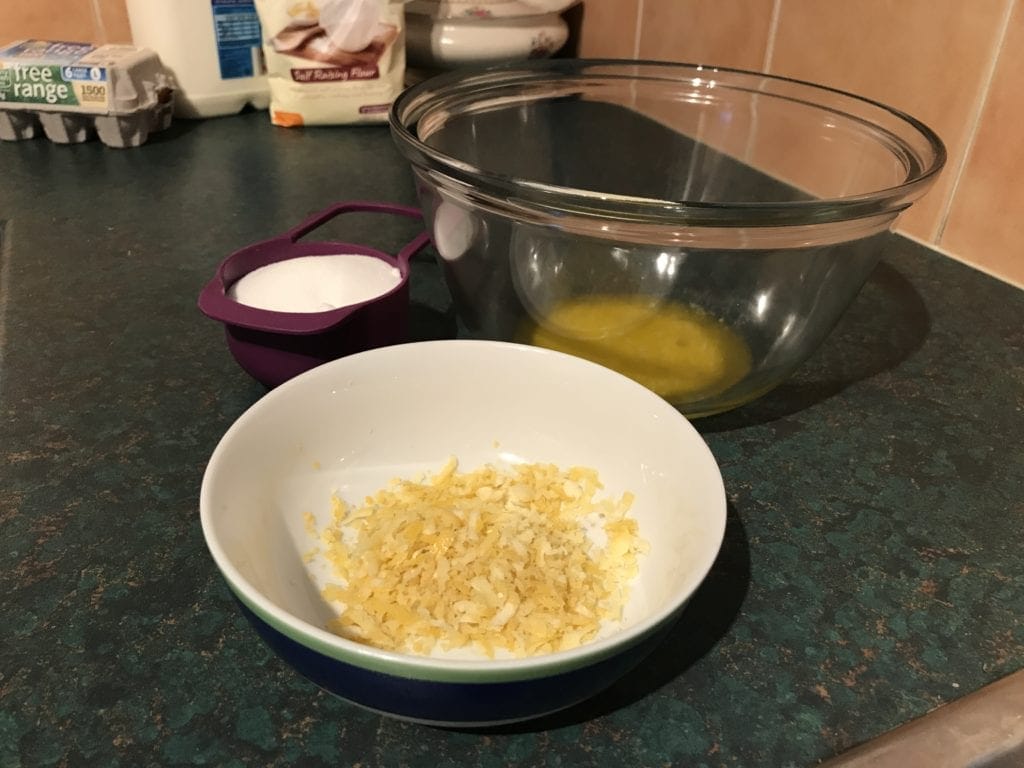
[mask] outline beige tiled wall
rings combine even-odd
[[[100,43],[131,43],[131,38],[126,9],[124,0],[0,0],[3,6],[3,22],[0,27],[0,45],[15,39],[32,38]]]
[[[937,184],[901,221],[901,231],[1024,287],[1024,91],[1024,0],[695,0],[582,0],[578,55],[673,60],[757,70],[815,81],[871,97],[907,111],[930,125],[941,135],[949,151],[949,162]],[[13,8],[5,8],[4,36],[118,42],[131,39],[123,0],[13,0]]]
[[[948,147],[949,161],[937,185],[901,220],[900,231],[1024,287],[1024,56],[1024,0],[848,0],[842,3],[817,0],[636,0],[620,3],[607,0],[584,0],[578,53],[582,56],[623,56],[745,68],[809,80],[865,95],[909,112],[936,129]]]

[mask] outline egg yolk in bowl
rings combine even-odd
[[[521,341],[588,359],[632,378],[668,400],[689,400],[718,395],[740,381],[751,370],[751,354],[748,345],[734,330],[701,309],[669,301],[653,304],[647,296],[588,295],[560,301],[550,310],[543,325],[534,321],[524,324],[519,335]]]

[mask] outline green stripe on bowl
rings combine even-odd
[[[464,683],[493,683],[528,680],[553,676],[591,665],[626,650],[647,637],[649,633],[638,635],[629,642],[605,646],[588,653],[575,654],[568,658],[553,656],[548,660],[522,660],[533,662],[528,666],[507,666],[499,662],[486,669],[459,666],[457,661],[435,660],[425,657],[421,661],[412,657],[396,658],[384,658],[369,652],[363,654],[338,647],[283,621],[250,599],[226,579],[228,585],[234,595],[262,621],[297,643],[330,658],[364,669],[403,678],[439,682]]]

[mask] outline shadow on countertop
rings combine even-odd
[[[609,688],[590,699],[567,709],[534,720],[495,727],[451,729],[485,735],[508,735],[538,732],[579,724],[606,715],[635,703],[676,679],[708,653],[728,631],[739,614],[750,585],[751,569],[749,543],[743,522],[734,506],[729,502],[725,535],[719,555],[705,580],[691,599],[680,618],[648,656]]]
[[[161,144],[178,141],[182,137],[201,127],[202,119],[188,119],[175,116],[172,120],[169,126],[163,130],[152,132],[145,143],[152,145]]]
[[[416,301],[411,301],[409,309],[410,327],[409,341],[413,342],[452,339],[456,338],[458,333],[457,316],[454,308],[450,306],[445,310]]]
[[[701,433],[722,432],[767,423],[799,412],[840,393],[851,385],[897,367],[911,356],[923,345],[931,327],[931,320],[923,299],[907,278],[893,266],[884,262],[876,267],[855,299],[820,348],[788,380],[757,400],[735,410],[700,419],[695,424]]]

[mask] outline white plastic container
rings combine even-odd
[[[266,110],[269,102],[269,92],[262,50],[259,20],[252,0],[127,0],[127,8],[134,44],[156,50],[163,64],[173,73],[178,89],[174,114],[188,118],[203,118],[237,113],[247,105]]]

